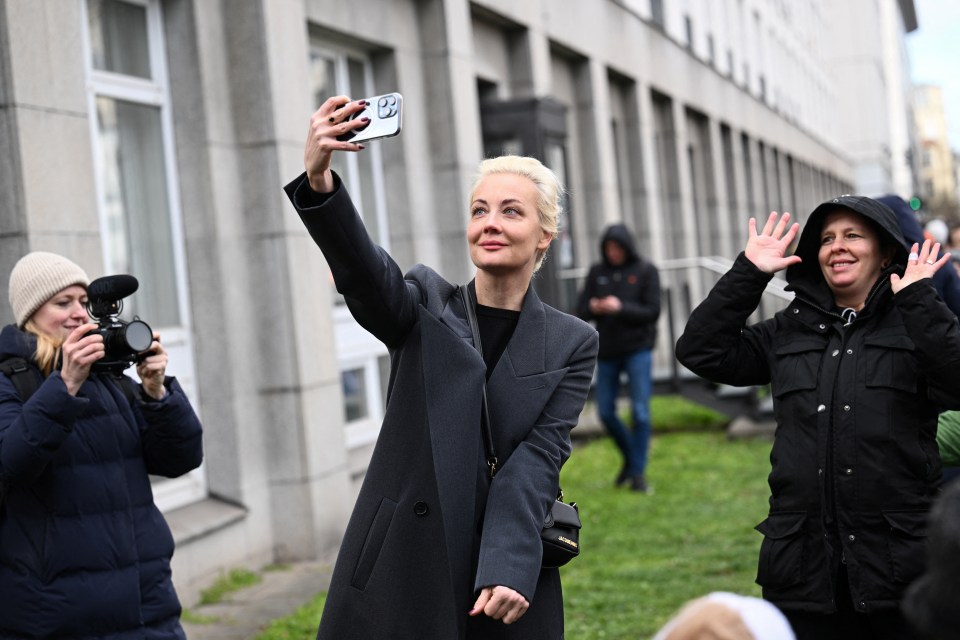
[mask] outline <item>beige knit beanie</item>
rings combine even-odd
[[[49,252],[36,251],[26,255],[19,260],[11,271],[9,282],[9,299],[18,327],[22,328],[34,313],[38,309],[58,292],[72,285],[80,285],[86,288],[89,284],[89,278],[82,268],[65,257]]]

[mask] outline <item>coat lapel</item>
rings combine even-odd
[[[514,449],[533,426],[566,370],[546,371],[546,350],[547,346],[546,315],[543,304],[532,287],[526,295],[517,326],[488,383],[488,399],[493,427],[494,439],[501,465],[507,460],[503,454]]]

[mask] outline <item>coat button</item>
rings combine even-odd
[[[427,504],[422,501],[417,501],[414,506],[414,513],[418,516],[423,516],[427,514],[429,509]]]
[[[853,474],[853,472],[852,468],[848,468],[845,470],[845,474],[848,475],[848,476]]]
[[[794,308],[793,311],[794,314],[798,314],[799,313],[799,309],[798,308]]]
[[[853,354],[853,350],[848,348],[846,352],[848,355]]]
[[[850,411],[851,408],[850,405],[844,405],[843,410],[846,411]]]
[[[824,324],[819,324],[819,329],[824,330],[826,329],[826,325]]]
[[[840,351],[837,349],[833,351],[831,355],[834,357],[836,357],[839,353]]]
[[[848,537],[848,538],[850,542],[854,542],[855,540],[856,539],[854,534],[850,534]]]
[[[825,405],[824,404],[820,404],[817,408],[817,412],[820,413],[824,412],[826,409]]]

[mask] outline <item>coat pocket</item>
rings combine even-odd
[[[775,346],[775,359],[771,381],[772,394],[778,398],[795,391],[815,389],[818,384],[820,364],[827,343],[825,339],[817,337],[812,339],[808,338],[795,339],[789,342]]]
[[[917,390],[918,369],[914,354],[915,344],[905,333],[882,333],[864,336],[864,359],[866,366],[866,387],[885,387],[913,393]]]
[[[376,564],[385,540],[397,506],[396,502],[384,496],[381,501],[361,549],[351,582],[352,586],[360,590],[364,590]]]
[[[888,555],[894,581],[903,584],[910,583],[922,573],[925,565],[928,514],[927,510],[905,510],[903,511],[883,511],[882,515],[888,527],[887,542]]]
[[[781,512],[769,514],[768,518],[754,528],[765,536],[760,550],[756,582],[763,587],[777,589],[794,585],[802,580],[801,574],[806,555],[803,525],[807,516],[806,512]]]

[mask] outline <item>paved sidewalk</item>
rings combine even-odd
[[[223,602],[210,605],[191,607],[191,613],[208,618],[215,618],[217,622],[201,624],[182,622],[188,640],[253,640],[272,620],[289,615],[319,592],[328,588],[332,568],[329,564],[316,562],[293,563],[287,569],[261,572],[262,581],[258,584],[230,594]]]

